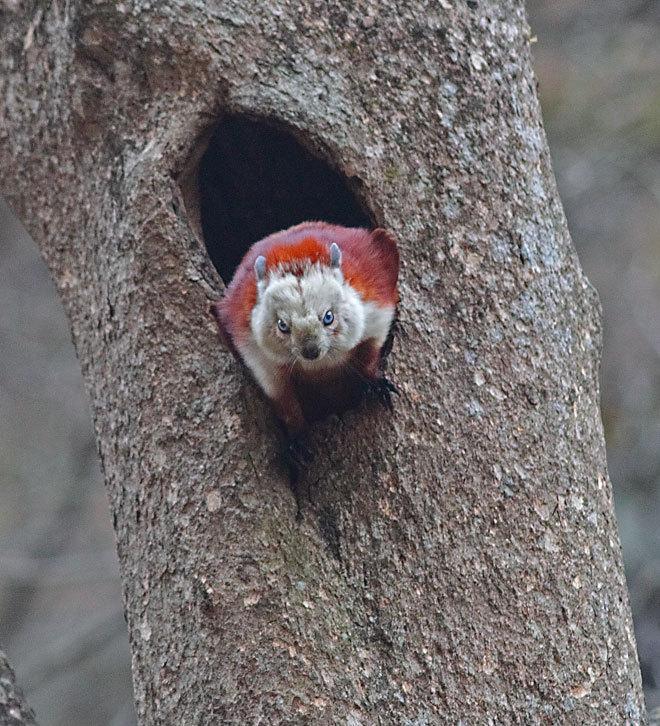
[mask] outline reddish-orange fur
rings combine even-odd
[[[275,243],[270,247],[265,255],[267,269],[282,265],[296,274],[302,274],[304,263],[317,263],[330,264],[328,249],[317,239],[313,236],[306,236],[299,240],[293,238],[289,244]]]
[[[378,229],[373,232],[360,228],[347,228],[320,222],[306,222],[288,229],[271,235],[255,243],[247,252],[236,271],[223,299],[217,306],[217,315],[232,340],[238,342],[249,334],[251,313],[256,301],[257,290],[254,264],[258,256],[262,255],[266,257],[267,268],[281,264],[291,268],[295,274],[300,274],[305,261],[330,263],[329,250],[331,242],[337,242],[342,252],[342,270],[345,278],[360,294],[365,302],[372,302],[384,306],[395,306],[399,300],[396,285],[398,275],[399,259],[395,241],[385,230]]]
[[[214,305],[213,311],[225,340],[234,349],[250,336],[251,314],[257,298],[257,285],[254,267],[257,256],[264,255],[267,269],[281,266],[294,274],[301,275],[310,262],[330,265],[330,246],[334,241],[341,249],[341,269],[345,280],[359,293],[363,300],[384,307],[394,308],[398,301],[397,282],[400,256],[394,238],[382,228],[372,231],[359,228],[347,228],[320,222],[307,222],[271,235],[255,243],[248,251],[239,265],[222,301]],[[378,379],[381,350],[373,339],[359,343],[341,369],[322,369],[313,373],[281,368],[282,389],[273,403],[277,413],[291,431],[303,429],[308,421],[318,419],[333,411],[340,411],[354,404],[364,387],[365,382]]]

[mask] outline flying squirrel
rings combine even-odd
[[[398,296],[399,255],[395,238],[385,229],[349,228],[315,221],[306,222],[270,235],[251,246],[238,266],[222,300],[212,304],[212,311],[224,340],[249,369],[289,434],[294,437],[304,434],[310,422],[354,405],[366,394],[374,394],[389,405],[389,393],[396,389],[382,374],[381,361],[394,319]]]

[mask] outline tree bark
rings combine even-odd
[[[4,652],[0,649],[0,726],[37,726],[34,713],[27,703],[20,687],[16,684],[15,675]]]
[[[137,712],[141,724],[274,723],[641,723],[645,716],[598,406],[598,370],[601,333],[597,297],[578,266],[555,187],[535,92],[523,4],[517,0],[362,3],[161,0],[19,2],[0,0],[0,187],[43,251],[66,309],[89,394],[116,532],[131,645]],[[222,284],[206,253],[197,216],[194,170],[216,120],[227,111],[284,123],[301,143],[345,175],[377,223],[395,231],[402,253],[400,330],[388,368],[400,391],[394,413],[364,408],[318,426],[301,523],[278,457],[267,405],[217,336],[207,303],[221,294]]]

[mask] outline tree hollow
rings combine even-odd
[[[202,231],[208,254],[224,282],[228,283],[246,251],[253,243],[270,234],[307,220],[319,220],[353,227],[373,227],[373,220],[352,188],[346,176],[303,145],[290,130],[280,123],[233,114],[220,120],[213,132],[200,162],[198,174],[198,186]]]

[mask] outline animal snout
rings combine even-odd
[[[319,348],[317,344],[312,342],[308,342],[303,345],[301,352],[303,357],[308,360],[313,360],[319,357]]]

